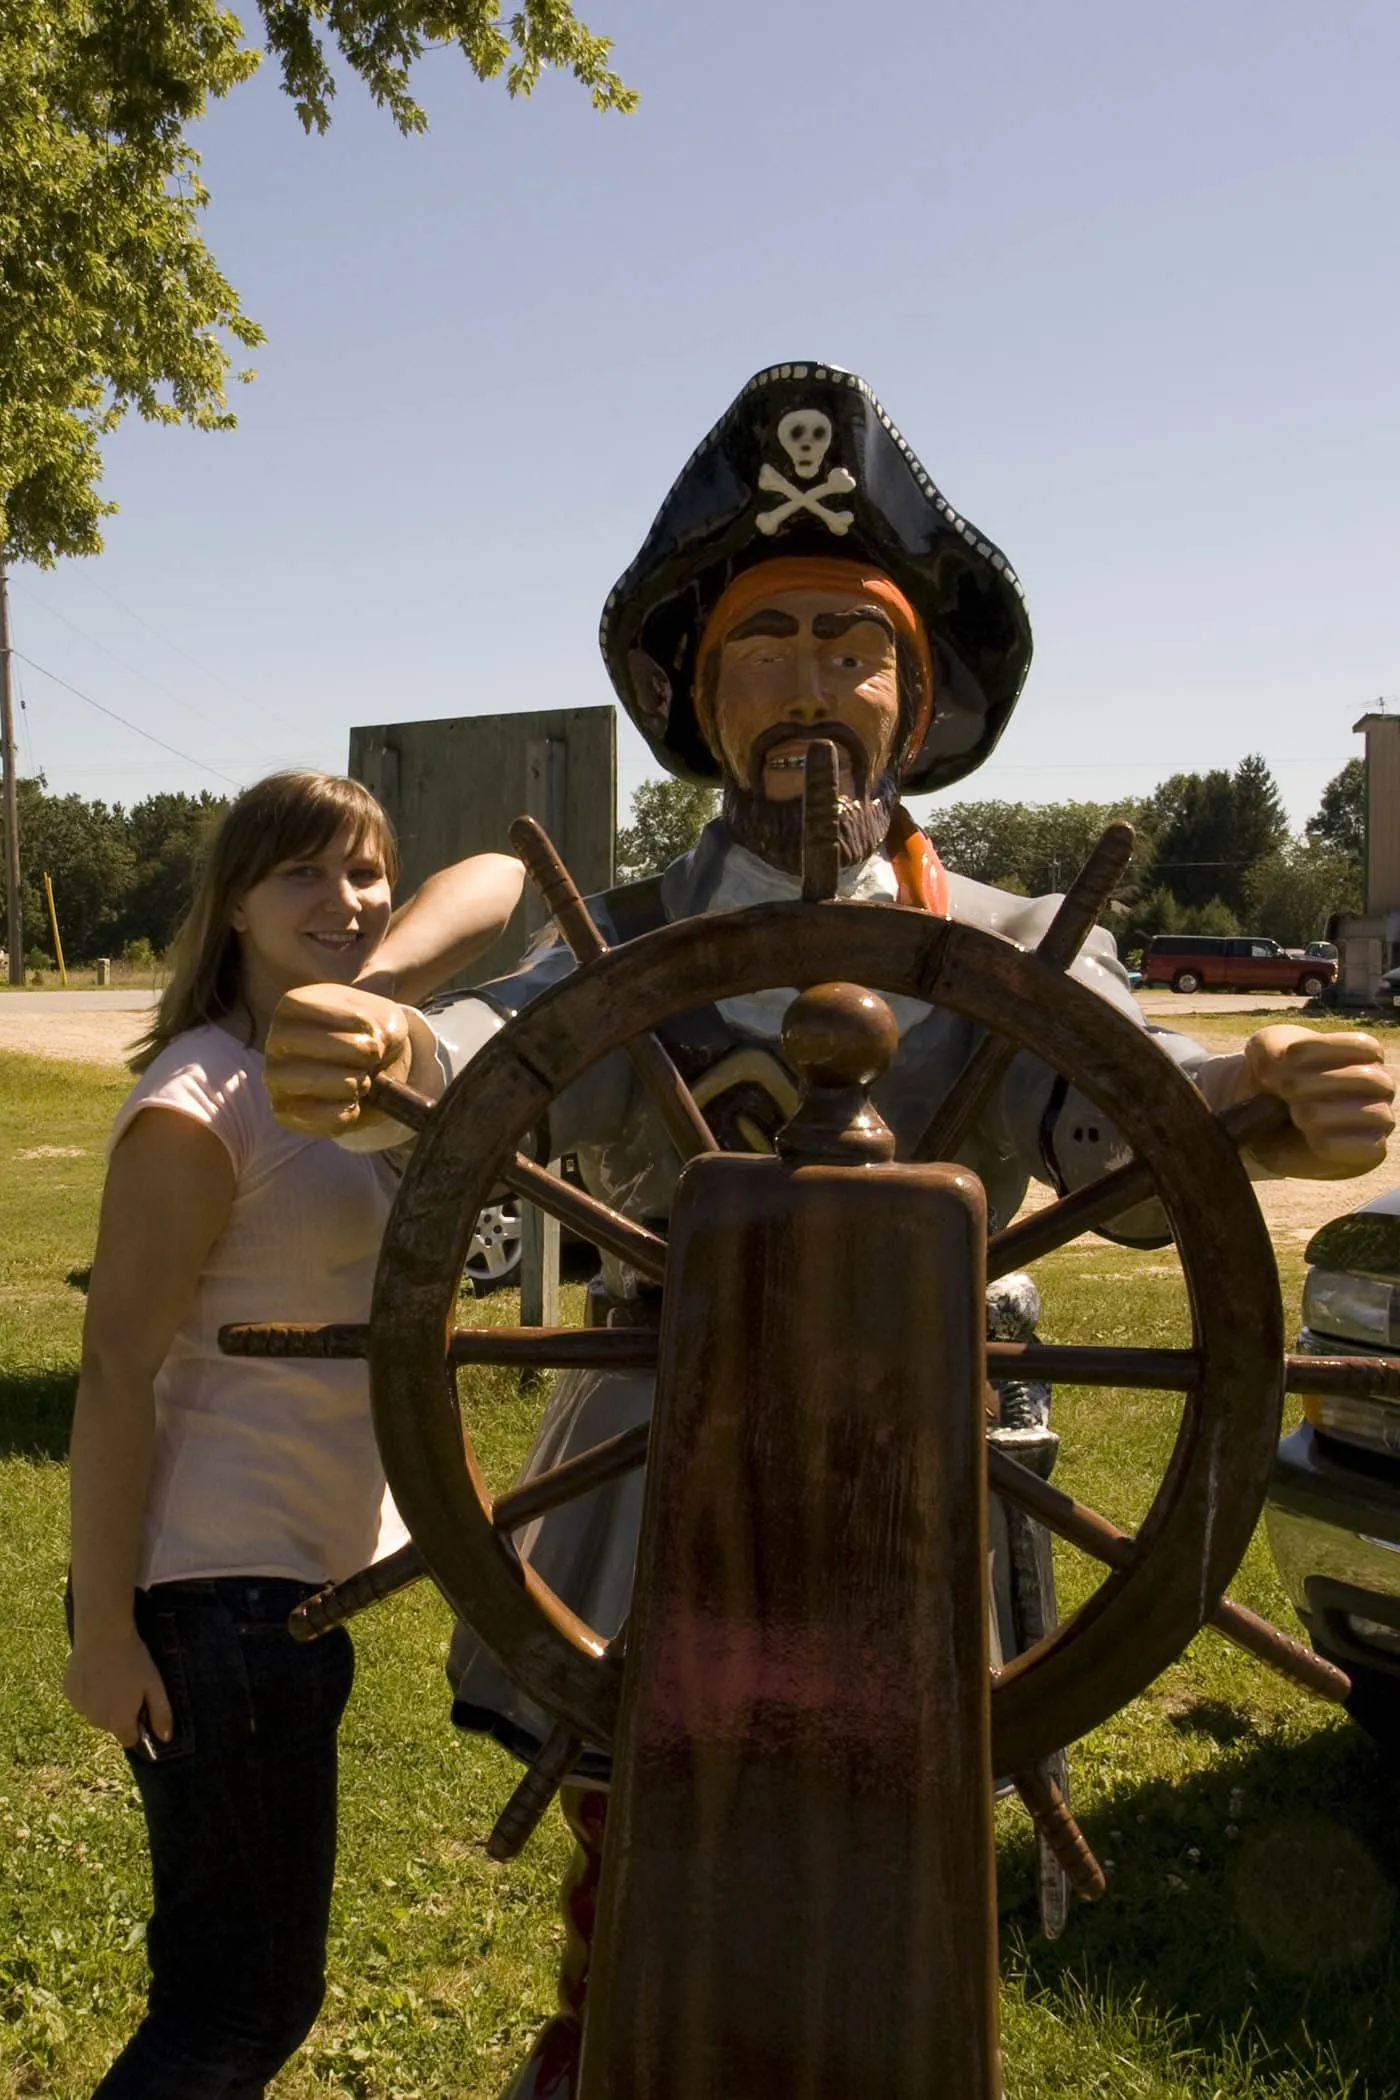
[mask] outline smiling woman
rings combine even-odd
[[[318,980],[354,981],[387,931],[398,854],[389,821],[368,791],[351,780],[306,771],[274,774],[237,798],[214,838],[191,909],[177,941],[175,966],[151,1031],[132,1060],[143,1071],[177,1035],[205,1023],[223,1024],[256,1045],[265,1028],[253,1006],[271,1011],[286,988]]]
[[[216,2100],[260,2092],[308,2031],[320,2002],[336,1834],[336,1736],[354,1665],[345,1635],[299,1649],[286,1632],[287,1612],[306,1595],[403,1543],[374,1444],[363,1365],[237,1362],[217,1350],[220,1323],[250,1317],[364,1320],[395,1177],[381,1159],[289,1133],[274,1120],[264,1083],[263,1042],[277,1001],[297,986],[365,980],[416,998],[496,938],[520,893],[519,864],[490,854],[437,875],[391,927],[394,838],[382,810],[356,782],[296,772],[262,782],[235,801],[215,837],[156,1022],[134,1061],[142,1076],[117,1116],[90,1285],[71,1450],[73,1652],[64,1686],[77,1710],[126,1748],[146,1815],[157,1899],[147,1939],[153,1977],[148,2015],[98,2089],[104,2100]]]

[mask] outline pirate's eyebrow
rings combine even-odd
[[[816,614],[812,622],[812,634],[819,640],[836,639],[858,623],[870,622],[882,629],[892,641],[896,639],[894,625],[884,611],[875,604],[860,606],[848,612],[825,612]]]
[[[787,638],[798,634],[800,624],[794,616],[777,608],[760,608],[735,625],[724,636],[725,644],[756,636],[773,636]]]

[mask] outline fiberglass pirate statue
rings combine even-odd
[[[1012,896],[946,871],[899,797],[955,783],[991,753],[1015,705],[1031,659],[1031,633],[1019,585],[1003,554],[946,500],[862,379],[825,364],[774,366],[753,378],[689,459],[603,612],[601,647],[620,700],[662,766],[685,779],[720,783],[723,809],[695,847],[659,876],[588,900],[602,934],[616,944],[665,922],[799,895],[805,751],[815,738],[835,743],[841,787],[841,894],[941,913],[1034,947],[1060,900]],[[399,1143],[402,1129],[360,1102],[369,1075],[381,1071],[435,1097],[504,1021],[575,966],[569,950],[551,934],[528,953],[515,973],[418,1015],[340,987],[311,988],[285,1000],[268,1042],[268,1082],[278,1114],[294,1127],[358,1144]],[[1393,1089],[1372,1038],[1269,1028],[1233,1057],[1212,1058],[1182,1035],[1158,1038],[1216,1108],[1263,1090],[1286,1098],[1292,1124],[1255,1165],[1258,1172],[1330,1177],[1364,1172],[1384,1157]],[[1117,1134],[1086,1097],[1035,1058],[1020,1054],[957,1154],[984,1182],[993,1226],[1010,1222],[1033,1176],[1064,1192],[1099,1176],[1123,1155]],[[722,1144],[766,1149],[799,1098],[778,1046],[789,991],[737,997],[666,1024],[662,1037]],[[632,1219],[665,1221],[681,1163],[628,1063],[620,1054],[599,1062],[552,1107],[547,1155],[576,1154],[584,1186]],[[643,1496],[637,1472],[537,1520],[516,1543],[551,1588],[593,1628],[612,1634],[626,1617]],[[903,1146],[918,1138],[975,1045],[973,1022],[896,997],[899,1049],[872,1099]],[[562,1374],[524,1471],[530,1476],[647,1418],[653,1392],[643,1373]],[[530,1757],[550,1725],[460,1627],[450,1657],[457,1720]],[[1073,970],[1107,1002],[1142,1023],[1110,936],[1093,933]],[[649,1317],[640,1280],[605,1258],[602,1308],[616,1324]],[[517,2092],[567,2091],[567,2035],[555,2037]],[[1161,1212],[1147,1206],[1116,1221],[1113,1237],[1153,1245],[1165,1237]],[[596,1853],[602,1802],[575,1792],[565,1807],[588,1853]],[[581,1989],[582,1953],[575,1934],[566,2002]],[[585,1753],[580,1782],[605,1781],[606,1762]]]

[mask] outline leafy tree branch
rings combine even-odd
[[[223,431],[235,423],[226,394],[235,345],[253,349],[264,337],[204,244],[199,217],[209,199],[187,131],[209,105],[249,79],[261,61],[236,14],[212,0],[0,0],[0,558],[48,566],[61,557],[101,551],[101,520],[116,507],[101,496],[102,442],[131,409],[150,421]],[[530,0],[503,25],[494,0],[258,0],[262,32],[305,127],[325,131],[335,90],[331,59],[338,57],[405,133],[427,128],[409,85],[413,66],[429,48],[456,47],[482,82],[504,74],[510,95],[529,94],[546,66],[571,71],[600,110],[630,111],[637,98],[607,66],[611,45],[576,18],[567,0]]]

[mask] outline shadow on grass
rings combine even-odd
[[[67,1455],[77,1380],[74,1370],[32,1369],[0,1373],[0,1457],[59,1460]]]
[[[1052,1945],[1036,1935],[1028,1844],[1009,1858],[1003,1891],[1015,1908],[1003,1914],[1011,1960],[1033,1995],[1077,2000],[1131,1998],[1167,2019],[1184,2018],[1197,2046],[1226,2053],[1243,2033],[1256,2044],[1270,2070],[1332,2061],[1355,2081],[1352,2100],[1394,2100],[1400,2063],[1400,1824],[1395,1816],[1395,1778],[1369,1741],[1353,1728],[1323,1731],[1305,1740],[1243,1738],[1216,1702],[1204,1702],[1199,1731],[1228,1746],[1217,1769],[1179,1781],[1124,1788],[1084,1818],[1086,1835],[1109,1872],[1109,1895],[1096,1907],[1077,1906],[1065,1936]]]

